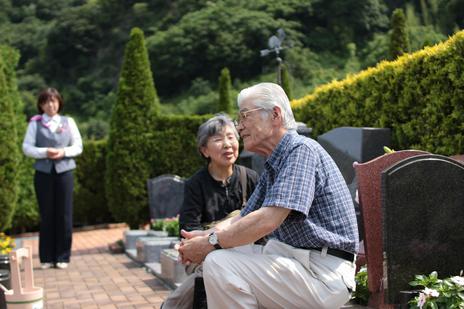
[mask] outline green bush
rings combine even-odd
[[[178,217],[172,217],[174,218],[157,219],[153,220],[151,224],[151,229],[155,231],[163,231],[167,232],[168,236],[171,237],[178,237],[179,235],[179,221]]]
[[[397,9],[392,13],[391,24],[392,31],[390,37],[390,47],[389,51],[390,59],[394,59],[409,51],[409,44],[408,33],[406,27],[406,21],[404,13],[402,9]]]
[[[205,164],[203,159],[197,151],[196,142],[196,136],[199,126],[212,116],[210,115],[202,116],[168,116],[156,117],[154,128],[143,136],[146,141],[146,156],[150,161],[150,178],[165,174],[175,174],[184,177],[188,177]]]
[[[224,112],[230,115],[232,114],[233,110],[231,95],[230,90],[231,92],[231,80],[230,73],[228,68],[223,68],[220,75],[219,82],[219,105],[218,112]]]
[[[18,88],[15,69],[19,60],[19,53],[14,49],[7,47],[2,47],[3,58],[5,59],[6,78],[6,82],[10,91],[10,96],[13,106],[16,119],[17,143],[19,158],[19,163],[16,171],[18,184],[18,194],[16,206],[13,216],[11,226],[12,233],[22,232],[36,228],[39,222],[39,216],[38,207],[33,186],[33,180],[34,170],[32,167],[34,160],[22,155],[22,142],[26,131],[27,125],[26,116],[24,112],[24,104],[20,96]]]
[[[143,32],[137,28],[131,30],[130,40],[127,44],[120,76],[117,101],[113,108],[108,145],[106,179],[106,193],[110,209],[115,219],[127,223],[134,229],[146,219],[147,198],[146,181],[149,177],[150,165],[145,155],[146,143],[143,133],[150,129],[152,122],[159,109],[159,102],[154,85],[147,52],[145,45]]]
[[[280,64],[279,68],[281,76],[280,75],[281,81],[281,85],[287,95],[289,99],[292,99],[293,97],[291,89],[290,76],[287,66],[284,64]]]
[[[301,99],[292,102],[297,119],[305,122],[312,128],[315,136],[341,126],[370,127],[384,127],[392,129],[392,148],[397,149],[407,149],[414,148],[445,155],[464,153],[464,69],[464,31],[460,31],[444,43],[424,49],[413,54],[406,54],[392,62],[382,62],[374,68],[370,68],[348,78],[319,87],[311,94]]]
[[[74,223],[80,225],[89,225],[103,223],[113,222],[114,220],[108,208],[108,203],[106,198],[104,177],[106,168],[106,140],[95,141],[91,140],[84,143],[84,151],[81,156],[76,158],[77,166],[75,173],[75,180],[78,184],[74,193]]]
[[[163,219],[156,219],[152,222],[151,227],[151,229],[155,231],[164,231],[164,223]]]
[[[175,219],[166,219],[164,225],[164,229],[168,234],[169,237],[179,237],[179,222],[178,218],[173,218]]]
[[[11,70],[9,70],[7,63],[12,60],[6,57],[8,51],[3,47],[0,46],[0,146],[0,230],[1,232],[10,227],[13,216],[16,206],[18,195],[18,177],[17,172],[18,164],[20,160],[17,139],[16,122],[14,108],[13,90],[8,81],[11,77]]]
[[[356,303],[362,305],[367,306],[369,298],[368,281],[368,274],[367,269],[366,267],[362,267],[355,275],[356,287],[355,291],[353,293],[352,297]]]

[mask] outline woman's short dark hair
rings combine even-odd
[[[48,88],[42,91],[41,91],[38,97],[37,102],[37,108],[39,113],[43,113],[44,112],[40,106],[46,103],[50,100],[54,98],[59,102],[59,106],[58,113],[61,112],[62,108],[63,108],[64,102],[61,95],[60,94],[55,88]]]

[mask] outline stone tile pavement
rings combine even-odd
[[[41,270],[38,255],[38,236],[21,238],[21,246],[32,246],[34,256],[34,271],[35,285],[44,288],[44,308],[52,309],[71,308],[119,309],[132,308],[158,308],[171,291],[158,279],[124,254],[111,254],[108,249],[108,244],[122,238],[123,232],[128,227],[116,227],[74,232],[71,262],[67,269],[53,269]],[[358,309],[367,307],[357,305],[347,304],[341,308],[352,309]]]
[[[162,302],[170,291],[162,282],[153,275],[147,272],[141,267],[124,254],[111,254],[108,250],[108,244],[122,238],[123,232],[126,228],[121,226],[114,228],[73,232],[73,241],[71,262],[66,270],[56,269],[41,270],[38,256],[38,237],[29,237],[22,240],[22,246],[32,246],[34,254],[34,269],[35,285],[44,288],[44,308],[115,308],[159,308]]]

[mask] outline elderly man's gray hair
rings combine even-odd
[[[217,134],[222,133],[227,126],[231,128],[238,141],[239,135],[237,131],[233,122],[229,116],[225,114],[218,114],[208,120],[199,127],[197,135],[197,145],[198,149],[201,153],[200,149],[206,146],[209,138]]]
[[[241,104],[246,100],[252,100],[256,107],[260,107],[267,111],[271,111],[276,105],[280,108],[282,112],[283,123],[285,128],[291,130],[295,130],[297,127],[288,97],[282,87],[274,83],[259,83],[259,84],[243,89],[239,94],[237,100],[238,107],[240,108]]]

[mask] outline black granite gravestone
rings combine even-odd
[[[317,140],[333,159],[339,168],[349,188],[355,207],[359,229],[359,237],[363,240],[363,228],[359,206],[355,198],[358,186],[355,172],[353,166],[353,162],[364,163],[384,154],[384,146],[390,147],[391,139],[391,133],[390,129],[384,128],[350,127],[338,127],[317,137]]]
[[[387,302],[393,304],[399,302],[399,291],[411,289],[408,283],[413,280],[416,274],[429,274],[433,271],[437,271],[440,278],[458,274],[464,267],[464,168],[463,164],[447,157],[436,155],[420,155],[403,160],[392,166],[382,173],[382,205],[384,217],[383,226],[384,249],[386,258],[387,287],[386,298]]]
[[[355,174],[353,166],[353,162],[363,163],[373,159],[384,154],[384,146],[390,147],[391,139],[390,129],[384,128],[345,127],[339,127],[318,136],[317,140],[321,145],[331,156],[339,168],[348,186],[352,185],[355,178]]]
[[[148,180],[147,184],[148,188],[149,201],[150,215],[152,219],[174,217],[178,215],[183,202],[184,192],[184,180],[178,176],[172,175],[164,175]]]

